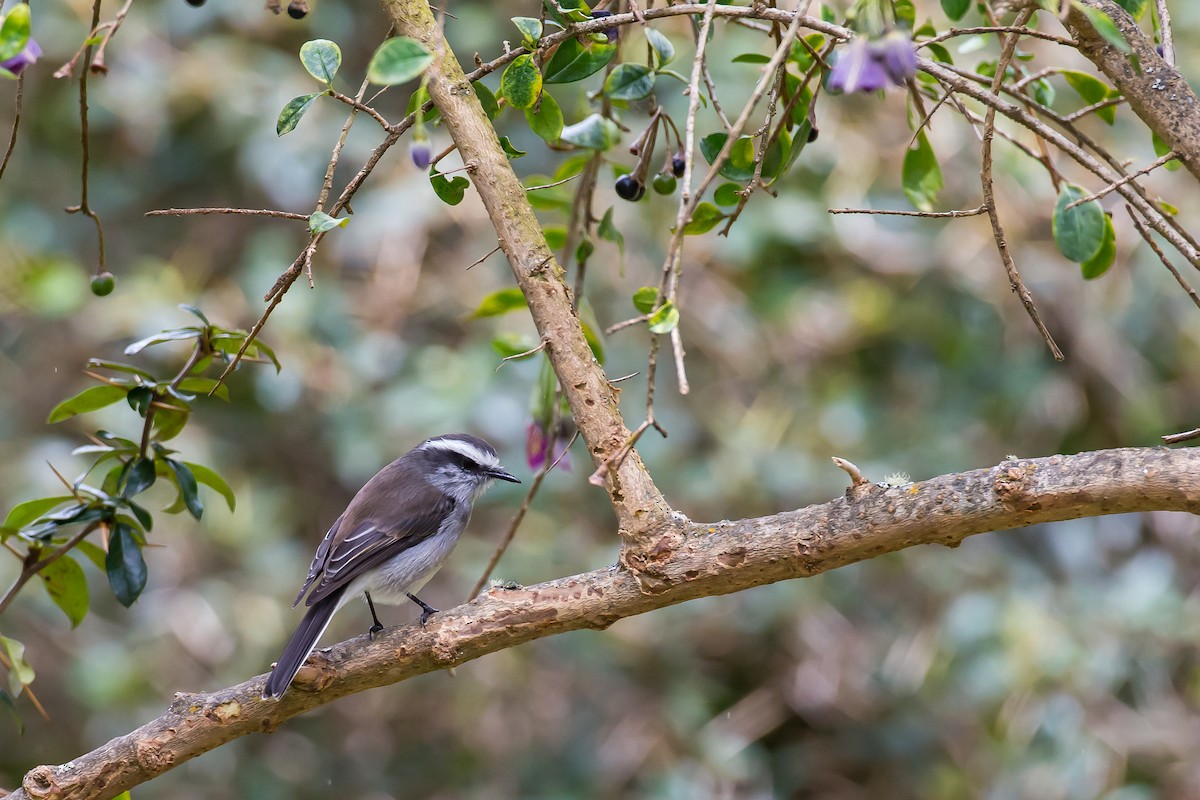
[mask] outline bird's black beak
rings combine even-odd
[[[522,482],[518,478],[501,468],[496,467],[486,470],[489,477],[518,484]]]

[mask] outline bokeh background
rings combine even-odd
[[[266,735],[239,739],[134,790],[135,798],[768,798],[1200,798],[1200,521],[1168,513],[1086,520],[974,538],[955,550],[920,547],[819,576],[698,602],[529,645],[329,705]],[[664,358],[656,407],[670,438],[646,437],[640,451],[672,504],[696,520],[762,515],[834,498],[845,485],[829,456],[851,458],[875,481],[896,472],[920,479],[1021,457],[1139,444],[1200,424],[1200,314],[1117,212],[1118,265],[1088,284],[1049,240],[1053,190],[1044,173],[997,139],[1000,210],[1021,269],[1068,360],[1054,363],[1009,288],[983,217],[951,222],[827,215],[827,207],[905,208],[898,167],[910,135],[902,93],[883,97],[824,97],[817,110],[821,134],[772,198],[757,194],[731,235],[689,238],[681,299],[691,394],[682,398]],[[315,290],[298,282],[264,331],[284,369],[243,368],[231,381],[232,402],[204,401],[177,447],[223,473],[237,489],[236,513],[206,490],[204,520],[156,514],[148,589],[131,610],[122,609],[89,563],[93,611],[75,631],[36,584],[0,619],[0,630],[26,643],[48,721],[22,700],[24,729],[0,719],[0,787],[13,788],[32,765],[63,762],[159,714],[175,692],[217,689],[266,670],[300,615],[288,607],[319,538],[367,476],[429,434],[462,429],[489,437],[519,475],[537,362],[499,364],[491,339],[534,332],[523,314],[471,321],[480,299],[513,283],[501,255],[467,270],[496,240],[472,191],[459,207],[443,206],[399,146],[382,164],[315,261]],[[262,309],[261,297],[306,241],[302,223],[254,218],[143,218],[154,207],[233,206],[310,211],[344,112],[319,102],[289,137],[275,137],[275,115],[289,98],[315,89],[294,55],[307,38],[333,38],[346,54],[340,86],[351,92],[388,24],[375,6],[320,0],[300,23],[239,0],[137,2],[109,51],[110,74],[92,80],[92,204],[103,216],[115,294],[90,296],[96,237],[90,221],[61,211],[78,200],[79,153],[76,85],[50,76],[85,36],[90,3],[36,2],[33,29],[47,56],[28,73],[19,142],[0,195],[0,508],[56,489],[49,463],[71,476],[86,464],[69,454],[89,430],[139,431],[139,420],[123,405],[52,427],[43,422],[57,401],[84,387],[87,357],[117,357],[131,340],[190,320],[176,305],[196,302],[220,325],[249,327]],[[570,470],[552,473],[494,577],[528,584],[613,563],[618,548],[611,513],[578,446]],[[595,207],[613,207],[626,250],[602,241],[589,269],[588,297],[602,326],[633,316],[632,291],[657,280],[676,200],[651,193],[636,206],[616,199],[606,167]],[[444,609],[466,597],[523,494],[503,484],[480,502],[470,536],[423,595]],[[461,59],[494,56],[519,36],[506,17],[537,12],[537,4],[455,1],[448,31]],[[946,174],[943,209],[978,205],[978,144],[972,129],[943,109],[930,134]],[[724,106],[735,110],[759,73],[732,56],[769,47],[755,32],[720,25],[710,53]],[[606,340],[609,375],[644,373],[621,384],[627,421],[642,419],[647,333],[633,327]],[[1114,127],[1083,123],[1120,158],[1153,161],[1149,133],[1125,110]],[[567,155],[546,150],[509,111],[497,123],[529,155],[513,163],[520,175],[551,174]],[[1200,75],[1200,7],[1172,2],[1181,69]],[[1200,197],[1187,173],[1157,172],[1145,181],[1195,226]],[[380,138],[367,120],[353,128],[337,179],[344,182]],[[172,375],[187,353],[168,343],[138,356],[138,364]],[[352,606],[335,621],[327,640],[363,633],[367,612]],[[555,90],[570,123],[589,113],[579,85]],[[970,42],[950,50],[968,68],[995,55],[995,44]],[[693,51],[686,22],[656,24],[676,42],[684,72]],[[1036,66],[1085,65],[1071,53],[1031,44]],[[679,84],[663,79],[658,97],[683,120]],[[381,97],[380,111],[398,120],[408,88]],[[10,129],[12,87],[0,85],[0,131]],[[919,17],[946,23],[936,2],[918,2]],[[389,623],[411,622],[415,608],[385,610]],[[7,585],[19,564],[0,560],[0,583]],[[1080,106],[1057,78],[1060,108]],[[1062,157],[1065,174],[1099,189]],[[643,108],[624,115],[636,132]],[[700,132],[719,129],[706,110]]]

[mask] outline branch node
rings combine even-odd
[[[851,482],[851,488],[855,489],[870,483],[868,479],[864,477],[858,467],[848,460],[835,456],[831,458],[835,465],[844,471],[850,476]]]

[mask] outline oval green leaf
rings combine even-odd
[[[38,498],[20,503],[13,508],[6,517],[2,527],[13,531],[18,530],[55,508],[65,503],[75,501],[74,496],[57,496],[53,497]]]
[[[1064,184],[1057,199],[1052,219],[1052,229],[1054,240],[1060,251],[1067,259],[1082,264],[1095,258],[1104,244],[1107,218],[1099,201],[1094,200],[1066,211],[1068,205],[1088,195],[1085,189],[1075,184]]]
[[[27,44],[30,36],[31,24],[30,6],[25,3],[20,3],[13,6],[11,11],[3,18],[3,22],[0,26],[0,61],[6,60],[20,54]]]
[[[508,288],[494,292],[483,299],[477,308],[471,314],[471,318],[480,318],[497,316],[526,307],[526,302],[523,294],[519,288]]]
[[[560,138],[564,141],[577,146],[602,151],[609,149],[620,140],[620,130],[616,124],[598,114],[593,114],[580,122],[566,127],[562,130]]]
[[[197,481],[191,470],[183,463],[168,458],[164,460],[173,473],[180,498],[186,506],[190,514],[197,520],[201,519],[204,508],[199,498]]]
[[[923,129],[916,138],[915,147],[910,148],[905,154],[902,169],[902,186],[907,199],[919,210],[927,212],[932,211],[937,199],[938,194],[944,185],[942,173],[935,154]]]
[[[972,0],[941,0],[941,6],[947,17],[953,21],[957,21],[961,19],[970,8]]]
[[[604,84],[604,93],[612,99],[617,100],[631,101],[643,99],[653,91],[656,77],[649,67],[641,64],[624,63],[617,66],[608,76]]]
[[[549,93],[543,91],[539,102],[535,106],[524,110],[526,121],[532,131],[547,143],[553,143],[558,141],[564,126],[564,120],[560,107]]]
[[[1101,246],[1095,256],[1081,264],[1081,271],[1085,280],[1092,280],[1098,278],[1107,272],[1114,262],[1116,253],[1115,240],[1115,233],[1111,216],[1105,214],[1105,232]]]
[[[699,235],[707,232],[727,216],[711,203],[702,202],[696,209],[691,218],[684,228],[684,235]]]
[[[403,83],[418,77],[433,61],[433,55],[419,42],[408,37],[398,36],[387,40],[375,51],[368,66],[367,76],[370,82],[381,85],[393,85]]]
[[[577,39],[569,39],[561,44],[545,68],[544,82],[548,84],[569,83],[582,80],[603,68],[611,60],[617,49],[616,44],[599,43],[592,41],[582,44]]]
[[[524,109],[531,107],[536,101],[542,85],[542,77],[531,54],[525,54],[516,58],[503,72],[500,83],[500,92],[513,107]]]
[[[88,596],[86,576],[81,566],[67,553],[40,570],[38,574],[48,594],[55,603],[67,616],[74,629],[85,617],[88,610]]]
[[[228,482],[216,472],[210,468],[193,462],[180,462],[191,471],[197,482],[208,486],[220,494],[226,501],[230,511],[234,511],[236,506],[236,500],[234,492]]]
[[[430,175],[431,185],[436,195],[446,204],[454,206],[462,202],[465,196],[465,191],[470,185],[466,178],[458,175],[448,178],[435,170],[431,170]]]
[[[649,329],[652,333],[659,334],[665,334],[669,333],[677,327],[679,320],[679,313],[677,308],[671,301],[667,301],[652,315],[648,321]]]
[[[319,234],[331,230],[336,227],[345,227],[349,221],[349,217],[340,219],[335,218],[321,211],[314,211],[308,219],[308,223],[310,231],[315,234]]]
[[[109,540],[109,547],[105,561],[106,571],[110,585],[118,601],[126,607],[130,607],[144,589],[147,579],[147,571],[140,547],[130,526],[124,523],[117,523]]]
[[[655,55],[656,68],[664,67],[673,61],[675,57],[675,50],[673,45],[669,39],[663,34],[652,28],[646,26],[645,31],[646,37]]]
[[[658,291],[657,287],[645,286],[636,290],[632,297],[632,302],[639,312],[644,314],[648,314],[652,312],[657,302],[658,296]]]
[[[342,55],[339,46],[335,43],[326,39],[316,39],[304,43],[300,48],[299,55],[301,62],[310,75],[328,85],[331,84],[341,65]]]

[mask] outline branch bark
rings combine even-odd
[[[293,689],[276,702],[259,699],[265,675],[213,693],[179,693],[164,715],[68,763],[31,769],[12,800],[101,800],[112,797],[235,738],[257,732],[269,732],[289,718],[343,696],[456,665],[539,638],[583,628],[604,629],[617,620],[703,596],[726,594],[783,580],[807,576],[919,544],[957,545],[966,537],[980,533],[1096,515],[1161,510],[1200,512],[1200,449],[1145,448],[1099,451],[1066,456],[1005,461],[996,466],[895,487],[866,483],[849,488],[845,496],[823,504],[760,518],[704,524],[676,518],[673,525],[659,531],[653,552],[639,565],[640,577],[619,565],[518,589],[494,588],[467,604],[436,616],[424,627],[414,625],[389,629],[371,643],[363,635],[315,655],[297,676]],[[644,575],[655,576],[648,588]]]

